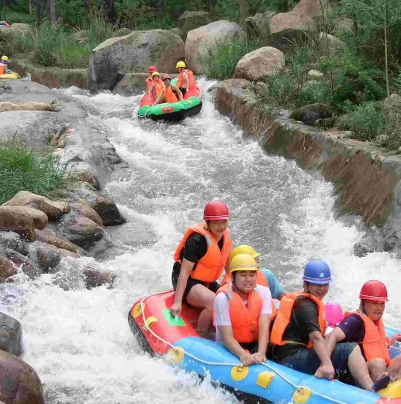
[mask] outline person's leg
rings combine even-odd
[[[401,378],[401,355],[398,355],[392,359],[388,367],[387,366],[387,371],[390,375],[393,378],[397,380],[397,379]]]
[[[304,348],[299,350],[294,354],[284,358],[279,363],[285,366],[289,367],[293,369],[310,375],[314,375],[319,367],[321,362],[317,354],[313,349]]]
[[[385,371],[386,373],[386,364],[383,358],[375,358],[366,363],[368,364],[367,365],[370,376],[373,382],[375,382]]]
[[[208,330],[212,324],[212,313],[214,302],[215,297],[215,293],[210,290],[201,284],[195,284],[190,290],[187,296],[186,295],[186,300],[191,306],[203,309],[199,316],[198,321],[197,328],[199,332],[203,332]]]
[[[356,345],[348,357],[348,366],[352,376],[357,384],[362,388],[366,390],[372,390],[374,384],[370,376],[366,362],[361,352],[360,347]],[[343,344],[337,344],[338,346]]]

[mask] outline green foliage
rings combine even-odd
[[[237,41],[220,47],[219,46],[217,53],[207,60],[208,68],[208,75],[209,77],[221,80],[232,78],[234,74],[237,63],[244,55],[258,48],[258,41],[253,41],[243,42]]]
[[[63,23],[68,24],[74,26],[81,26],[85,24],[87,20],[86,19],[87,17],[85,13],[82,0],[56,0],[57,10],[59,14],[62,19]]]
[[[387,126],[386,130],[376,138],[376,143],[380,146],[386,147],[387,149],[392,150],[401,151],[401,136],[400,132],[401,124],[401,111],[399,107],[393,106],[385,102],[380,105],[380,109],[383,114],[386,118]]]
[[[0,187],[2,191],[0,194],[0,205],[13,197],[17,192],[25,190],[41,195],[47,196],[49,192],[63,187],[65,183],[64,177],[65,173],[64,167],[60,167],[57,161],[54,157],[48,156],[41,157],[25,147],[17,143],[7,144],[0,144]]]
[[[10,25],[14,23],[20,23],[33,24],[35,21],[34,15],[23,12],[16,10],[11,9],[7,9],[0,13],[0,20],[6,20]]]
[[[306,85],[303,89],[298,98],[301,105],[313,104],[318,103],[323,103],[325,104],[330,103],[331,97],[331,91],[332,91],[330,82],[326,80],[322,80],[317,82]]]
[[[352,131],[357,139],[367,141],[375,139],[380,133],[388,128],[386,118],[378,108],[376,103],[372,101],[368,101],[356,107],[354,110],[350,112],[348,120],[346,124],[348,128]]]

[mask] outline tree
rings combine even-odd
[[[52,24],[56,24],[57,22],[57,17],[55,0],[48,0],[48,12],[50,16],[50,19]]]

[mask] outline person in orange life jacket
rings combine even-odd
[[[177,84],[179,88],[183,95],[190,89],[197,85],[196,84],[193,77],[193,72],[187,68],[187,67],[185,63],[185,62],[181,61],[177,62],[176,67],[177,68],[179,72],[179,76],[177,82]]]
[[[152,74],[153,73],[157,71],[157,68],[154,66],[150,66],[148,70],[149,74],[149,76],[146,80],[148,90],[149,90],[153,83]]]
[[[281,300],[282,297],[286,295],[280,283],[272,271],[266,268],[260,268],[259,259],[260,254],[254,249],[250,246],[246,245],[241,245],[234,248],[230,253],[228,261],[229,265],[225,268],[227,272],[229,270],[232,259],[239,254],[247,254],[254,258],[257,263],[259,267],[260,271],[257,272],[257,279],[256,283],[261,285],[268,286],[270,290],[273,299]],[[229,281],[231,282],[231,276],[229,272],[223,277],[222,286]]]
[[[207,331],[212,323],[212,313],[215,294],[221,286],[216,282],[220,277],[225,267],[232,244],[229,234],[228,227],[229,211],[224,202],[217,200],[212,200],[205,206],[204,213],[205,223],[199,223],[189,227],[177,248],[174,255],[174,264],[172,274],[172,283],[175,290],[175,297],[174,304],[170,307],[170,311],[173,316],[180,316],[183,300],[192,306],[203,309],[199,317],[197,327],[200,332]]]
[[[163,77],[164,88],[162,92],[156,100],[154,104],[155,105],[161,103],[173,103],[183,99],[183,97],[181,92],[177,86],[171,85],[171,81],[172,77],[168,74],[165,74]]]
[[[258,264],[249,254],[239,254],[231,260],[230,271],[232,282],[225,284],[217,292],[214,304],[214,321],[216,328],[216,341],[223,343],[226,348],[240,359],[241,363],[245,366],[265,361],[269,337],[269,330],[272,312],[272,300],[269,288],[256,283],[258,270]]]
[[[157,72],[153,72],[151,76],[153,81],[148,91],[148,96],[150,100],[153,100],[153,104],[155,103],[154,102],[159,96],[162,92],[164,88],[164,85],[160,78],[160,74]]]
[[[367,390],[377,391],[387,386],[389,382],[389,376],[383,376],[374,383],[371,378],[365,361],[357,343],[348,343],[338,344],[329,354],[324,338],[326,323],[324,312],[323,298],[327,295],[331,278],[331,271],[327,264],[320,260],[312,260],[304,267],[303,286],[304,292],[289,294],[282,299],[270,335],[270,342],[272,346],[272,358],[281,364],[307,374],[314,375],[319,378],[333,379],[336,374],[343,381],[349,381],[349,372],[356,383],[361,387]]]
[[[345,318],[329,335],[326,340],[327,349],[330,353],[337,344],[342,341],[358,343],[367,362],[367,364],[372,380],[375,381],[381,376],[385,374],[395,377],[401,368],[401,354],[391,360],[388,349],[389,345],[393,345],[397,341],[401,340],[401,334],[395,334],[392,338],[387,339],[382,318],[385,308],[385,304],[388,300],[387,290],[385,286],[382,282],[375,280],[370,280],[363,285],[360,294],[360,306],[358,311],[345,313]]]

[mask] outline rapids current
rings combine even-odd
[[[140,96],[126,98],[108,93],[91,96],[74,87],[62,92],[97,111],[88,118],[90,123],[106,131],[118,154],[129,163],[129,168],[114,175],[104,190],[112,197],[127,220],[125,225],[106,228],[110,234],[110,247],[96,257],[97,264],[104,269],[113,271],[116,276],[113,288],[99,287],[90,291],[85,288],[81,275],[82,269],[94,262],[95,258],[65,259],[61,273],[54,275],[44,275],[32,282],[21,276],[14,285],[1,288],[0,308],[20,320],[23,327],[25,352],[23,357],[38,373],[44,385],[47,404],[95,404],[238,403],[234,397],[218,388],[214,388],[208,379],[201,382],[194,376],[173,369],[160,359],[153,359],[142,353],[129,328],[127,321],[128,310],[139,297],[171,288],[172,254],[187,226],[201,220],[204,204],[215,197],[224,200],[231,210],[230,231],[235,244],[249,244],[262,253],[261,265],[273,269],[287,291],[300,289],[302,266],[311,258],[325,259],[333,269],[334,279],[327,300],[337,300],[346,309],[355,308],[358,303],[358,293],[363,282],[369,279],[379,279],[387,283],[390,299],[384,318],[388,326],[401,328],[399,291],[400,261],[386,253],[374,253],[362,258],[353,256],[353,246],[364,235],[361,220],[353,217],[337,217],[334,206],[333,186],[317,174],[307,174],[293,162],[280,157],[267,155],[253,138],[243,138],[241,130],[216,111],[208,93],[204,90],[204,104],[200,114],[177,124],[138,121],[136,117]],[[203,88],[211,87],[212,82],[202,81]]]

